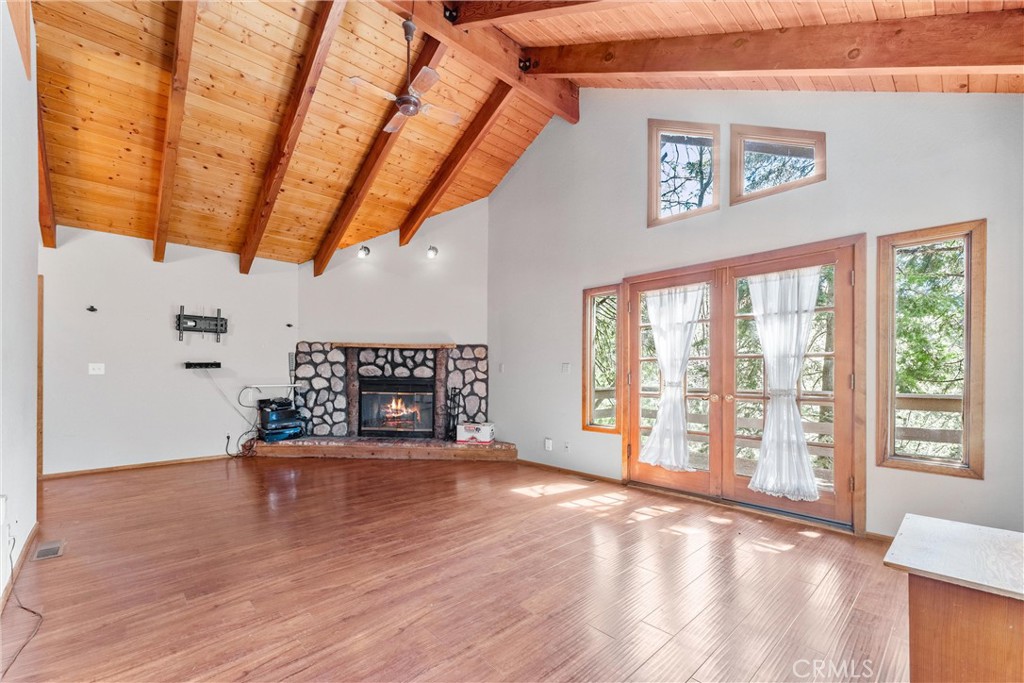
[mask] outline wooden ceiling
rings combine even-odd
[[[162,260],[166,241],[238,253],[243,273],[259,257],[295,262],[315,261],[315,273],[323,272],[335,250],[396,230],[405,244],[425,218],[489,195],[554,114],[574,123],[578,118],[578,86],[628,88],[1024,92],[1023,2],[628,2],[624,0],[475,1],[443,5],[435,0],[336,0],[157,2],[141,0],[37,1],[32,3],[38,43],[44,242],[52,244],[54,223],[153,239],[155,260]],[[462,116],[455,127],[421,115],[410,119],[399,134],[382,132],[395,106],[348,81],[354,75],[398,95],[405,83],[405,50],[401,22],[412,10],[420,31],[412,47],[413,59],[436,67],[442,79],[425,99]]]

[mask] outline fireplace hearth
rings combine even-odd
[[[358,432],[360,436],[385,436],[411,438],[432,438],[434,434],[434,381],[430,379],[421,380],[412,378],[400,380],[363,378],[359,384],[359,417]]]

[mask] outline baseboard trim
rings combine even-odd
[[[33,526],[26,539],[17,562],[13,568],[8,582],[3,591],[0,601],[0,612],[6,607],[7,602],[22,568],[28,557],[39,531],[39,524],[38,520]]]
[[[516,462],[541,469],[562,474],[600,481],[607,483],[622,485],[626,483],[621,480],[560,467],[534,461],[524,460],[520,458]]]
[[[148,468],[199,462],[229,459],[231,456],[224,454],[206,456],[132,464],[101,468],[44,474],[41,479],[46,480],[59,479],[87,475]]]
[[[883,542],[890,544],[894,541],[894,537],[889,535],[881,534],[873,532],[865,532],[863,535],[866,539]]]

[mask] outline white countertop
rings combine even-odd
[[[884,559],[885,565],[920,576],[1024,601],[1024,534],[1015,532],[911,514],[906,514],[899,530]]]

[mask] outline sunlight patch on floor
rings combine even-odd
[[[527,487],[516,488],[510,490],[514,493],[534,498],[559,494],[587,488],[587,486],[580,484],[564,483],[558,484],[544,484]]]
[[[557,504],[561,507],[570,508],[580,508],[585,509],[590,512],[601,513],[609,510],[626,502],[629,498],[624,494],[614,493],[616,494],[603,494]]]
[[[656,518],[668,513],[678,512],[679,508],[666,505],[664,506],[647,506],[639,508],[630,514],[626,522],[628,524]]]

